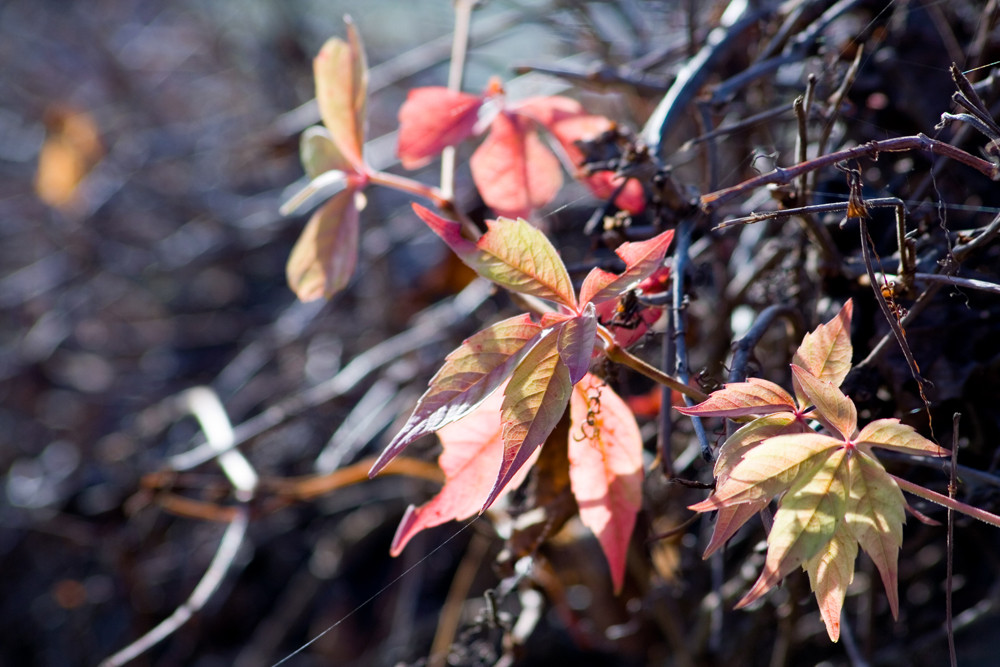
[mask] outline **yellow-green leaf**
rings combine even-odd
[[[902,527],[905,520],[905,499],[899,487],[878,461],[859,451],[855,451],[849,462],[851,483],[846,510],[846,525],[863,550],[871,557],[879,570],[894,618],[898,617],[897,566],[899,549],[902,543]]]
[[[675,407],[682,414],[712,417],[723,417],[730,418],[753,415],[763,415],[784,412],[795,412],[797,408],[794,400],[785,390],[775,383],[757,378],[749,378],[746,382],[728,383],[723,389],[712,392],[708,399],[696,405],[688,407],[682,406]]]
[[[558,348],[558,334],[551,332],[539,341],[516,367],[505,390],[501,414],[503,428],[504,454],[498,478],[483,506],[484,510],[489,507],[515,474],[527,461],[533,452],[544,442],[561,418],[569,401],[573,386],[568,366],[562,361]]]
[[[900,423],[898,419],[891,418],[873,421],[866,425],[855,438],[856,442],[909,454],[937,456],[949,456],[951,451],[938,445],[918,434],[912,427]]]
[[[736,606],[741,608],[757,600],[788,574],[814,556],[830,541],[845,513],[848,473],[846,462],[846,448],[841,447],[828,452],[821,464],[810,474],[800,476],[780,501],[768,539],[768,550],[763,571],[756,583]],[[804,436],[779,436],[779,438],[795,438]]]
[[[853,310],[853,302],[848,300],[837,315],[827,323],[819,325],[813,332],[806,333],[791,362],[805,369],[821,380],[830,382],[839,387],[850,370],[853,351],[850,336],[850,327]]]
[[[803,565],[809,576],[810,584],[818,603],[820,612],[831,641],[838,642],[840,634],[840,619],[847,588],[853,580],[858,547],[857,542],[846,526],[846,522],[840,522],[831,540],[817,553]]]
[[[743,457],[730,471],[727,477],[718,484],[714,493],[705,500],[689,507],[696,511],[711,511],[722,507],[765,499],[769,499],[791,487],[801,479],[810,479],[817,467],[823,465],[830,455],[831,450],[843,448],[845,442],[821,434],[813,433],[778,435],[767,439],[745,453]]]
[[[355,190],[347,189],[337,194],[313,214],[291,252],[286,268],[287,278],[290,287],[301,301],[310,301],[324,297],[329,298],[345,287],[353,274],[356,265],[359,229],[359,213],[354,201]]]
[[[314,69],[316,96],[323,122],[340,151],[351,163],[358,172],[364,172],[362,152],[365,134],[368,73],[366,58],[360,36],[351,20],[345,16],[348,39],[331,38],[323,46],[314,60]]]

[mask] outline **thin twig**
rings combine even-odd
[[[188,599],[168,617],[144,635],[100,663],[100,667],[119,667],[128,663],[174,633],[205,605],[217,590],[232,566],[242,544],[249,522],[248,502],[253,498],[259,479],[251,465],[239,451],[232,448],[234,433],[232,426],[216,394],[208,388],[200,387],[184,393],[179,402],[193,414],[199,422],[207,440],[207,445],[217,452],[219,464],[236,490],[236,497],[240,504],[225,531],[213,560]]]
[[[992,180],[1000,180],[1000,165],[974,156],[949,144],[931,138],[921,133],[916,135],[877,141],[871,141],[861,145],[820,156],[806,162],[797,164],[787,168],[777,168],[770,172],[747,180],[731,187],[701,196],[701,207],[707,212],[713,211],[729,201],[745,193],[767,185],[787,185],[802,174],[833,165],[840,162],[866,157],[876,161],[880,153],[893,152],[903,152],[917,150],[948,157],[984,174]]]
[[[957,658],[954,640],[952,599],[953,585],[954,533],[954,512],[950,507],[947,512],[946,563],[946,629],[948,640],[951,667],[957,667]],[[961,414],[956,412],[953,416],[953,437],[948,497],[954,501],[957,493],[957,482],[956,473],[959,438],[959,430]]]
[[[479,0],[455,0],[454,4],[455,22],[447,86],[449,90],[458,91],[462,89],[467,50],[468,48],[472,10]],[[456,149],[452,146],[448,146],[442,151],[441,160],[441,191],[445,199],[454,201],[454,185],[456,158]]]

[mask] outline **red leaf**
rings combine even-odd
[[[642,440],[634,417],[622,399],[598,378],[589,374],[573,390],[570,405],[572,423],[569,442],[570,480],[582,522],[597,536],[610,568],[615,591],[620,592],[624,578],[627,552],[637,513],[641,506],[642,469]],[[588,399],[599,391],[599,404]],[[587,421],[593,407],[591,418],[592,426]]]
[[[645,193],[640,182],[630,178],[614,200],[615,206],[632,214],[641,213],[645,208],[646,202]],[[600,199],[609,199],[621,185],[624,178],[609,171],[599,171],[588,176],[584,176],[582,180],[595,196]]]
[[[640,310],[631,317],[631,321],[627,323],[616,323],[615,318],[618,313],[618,303],[614,299],[597,304],[596,312],[599,319],[611,333],[615,340],[616,344],[623,348],[627,348],[643,338],[649,330],[663,315],[663,308],[651,306],[640,306]]]
[[[661,267],[663,259],[674,235],[673,230],[667,230],[648,240],[639,242],[627,242],[620,245],[615,252],[626,263],[626,268],[622,273],[617,275],[595,267],[586,277],[580,289],[580,303],[599,302],[611,299],[637,284]]]
[[[397,529],[391,548],[392,556],[398,555],[414,535],[423,530],[453,520],[461,520],[471,516],[479,511],[484,497],[489,493],[494,483],[503,454],[500,413],[503,391],[496,391],[473,411],[458,421],[438,430],[443,449],[438,461],[446,477],[445,485],[433,499],[419,507],[410,506]],[[526,466],[512,481],[508,488],[517,488],[530,468]]]
[[[769,381],[757,378],[750,378],[745,382],[726,384],[724,388],[713,392],[706,401],[691,407],[679,406],[675,408],[683,414],[714,417],[733,417],[770,414],[780,412],[797,412],[793,398],[779,386]]]
[[[473,179],[485,203],[500,215],[514,218],[529,216],[532,211],[547,204],[554,198],[562,184],[563,178],[559,161],[544,144],[527,119],[508,112],[500,112],[492,123],[490,133],[471,158],[470,165]]]
[[[517,105],[514,112],[529,117],[541,125],[559,141],[574,167],[579,166],[585,156],[576,145],[577,141],[594,138],[612,127],[613,123],[605,117],[586,113],[579,102],[570,98],[558,96],[528,98]]]
[[[385,449],[372,467],[370,475],[374,475],[414,440],[439,429],[465,416],[499,387],[531,347],[542,330],[526,313],[500,322],[475,334],[447,356],[444,364],[430,381],[428,390],[422,396],[406,424]]]
[[[357,172],[363,173],[365,169],[362,154],[366,116],[368,72],[366,58],[360,36],[350,19],[346,18],[348,41],[333,37],[325,43],[314,60],[316,95],[321,117],[341,153],[350,160]]]
[[[514,371],[504,393],[504,399],[501,412],[503,427],[504,453],[499,475],[483,506],[483,511],[491,505],[517,472],[528,460],[533,453],[546,439],[561,418],[572,392],[569,369],[559,354],[557,332],[551,332],[535,345]]]
[[[422,166],[448,146],[454,145],[471,136],[478,120],[478,112],[484,101],[482,97],[441,87],[426,87],[411,90],[399,113],[399,131],[398,154],[404,167],[410,170]]]
[[[359,231],[359,213],[355,203],[355,191],[350,188],[337,194],[313,214],[292,250],[286,267],[287,279],[290,287],[301,301],[311,301],[323,297],[330,298],[346,286],[354,272],[356,263]]]

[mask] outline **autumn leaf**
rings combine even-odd
[[[415,203],[413,209],[452,249],[471,268],[484,278],[513,291],[538,297],[563,304],[575,310],[577,302],[569,275],[555,248],[542,232],[522,219],[517,220],[503,219],[488,222],[488,231],[475,243],[463,238],[460,224],[443,218]]]
[[[661,268],[666,251],[673,239],[674,230],[667,230],[645,241],[623,243],[614,252],[626,263],[626,269],[620,274],[615,274],[595,267],[585,278],[580,290],[580,302],[584,303],[605,301],[635,286]]]
[[[549,203],[561,188],[563,179],[561,167],[557,158],[545,145],[528,119],[502,110],[494,120],[486,140],[476,149],[470,160],[471,173],[484,202],[500,216],[516,218],[529,216],[532,211]]]
[[[823,549],[818,552],[803,565],[809,577],[811,587],[817,600],[821,616],[827,629],[829,638],[835,642],[839,640],[841,623],[841,613],[847,588],[853,580],[858,549],[858,543],[851,534],[846,521],[838,524],[833,536]]]
[[[502,390],[492,394],[475,409],[460,420],[440,428],[437,432],[442,444],[442,453],[437,460],[446,478],[444,486],[434,498],[419,507],[411,505],[407,510],[397,529],[390,548],[391,555],[397,556],[415,535],[425,529],[454,520],[463,520],[477,514],[482,506],[482,500],[493,487],[503,454],[503,441],[501,435],[500,409],[503,399]],[[514,489],[520,486],[529,469],[525,466],[519,474],[514,476],[504,490]]]
[[[365,135],[368,71],[366,58],[360,35],[349,17],[345,17],[348,39],[331,38],[323,46],[314,60],[314,72],[317,100],[322,120],[339,150],[351,163],[356,171],[363,172],[365,168],[362,153]]]
[[[371,475],[377,474],[387,463],[412,442],[422,436],[436,431],[470,413],[503,383],[539,337],[542,329],[525,314],[502,321],[475,334],[447,356],[444,364],[430,381],[428,390],[424,393],[406,424],[385,449],[372,467]]]
[[[501,408],[502,432],[504,451],[499,474],[494,486],[483,503],[483,510],[489,507],[512,478],[548,436],[559,420],[568,403],[573,385],[570,379],[570,370],[559,354],[559,330],[541,338],[514,371],[504,393],[504,400]]]
[[[793,357],[792,363],[804,369],[816,377],[839,387],[851,368],[853,350],[850,338],[850,327],[853,310],[853,301],[848,300],[837,315],[827,323],[819,325],[815,330],[806,334]]]
[[[859,446],[864,445],[878,447],[911,455],[950,456],[951,450],[941,447],[920,435],[911,427],[900,423],[899,419],[891,418],[877,420],[869,423],[860,431],[855,439]]]
[[[772,382],[757,378],[750,378],[745,382],[726,384],[723,389],[712,392],[708,399],[694,406],[678,406],[674,408],[683,414],[710,417],[723,417],[730,418],[788,412],[799,413],[794,399],[784,389]]]
[[[569,442],[570,481],[582,522],[597,536],[610,568],[615,591],[620,592],[624,579],[627,552],[637,513],[641,506],[642,478],[642,439],[634,417],[623,400],[598,378],[589,374],[574,387],[570,403],[572,425]]]
[[[836,386],[832,383],[821,380],[808,371],[794,364],[791,364],[792,375],[801,394],[805,398],[804,403],[815,405],[817,410],[809,416],[816,418],[829,429],[836,432],[846,439],[852,438],[857,430],[857,413],[854,403]]]
[[[292,250],[286,269],[288,284],[300,300],[309,301],[324,297],[329,298],[346,286],[355,270],[359,232],[359,212],[355,202],[355,193],[351,188],[337,194],[313,214]]]
[[[473,134],[484,99],[480,96],[450,90],[443,87],[424,87],[411,90],[399,113],[398,155],[404,168],[413,169],[426,164],[446,147],[459,143]]]

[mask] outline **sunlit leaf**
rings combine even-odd
[[[482,97],[441,87],[424,87],[411,90],[399,113],[398,154],[404,168],[412,169],[422,166],[448,146],[454,145],[471,136],[478,120],[478,112],[484,101]]]
[[[359,229],[359,215],[352,188],[338,193],[313,214],[291,252],[286,268],[287,278],[290,287],[301,301],[310,301],[324,297],[329,298],[345,287],[354,273],[357,256]]]
[[[317,100],[323,122],[340,151],[352,164],[357,172],[364,172],[362,152],[365,134],[368,70],[363,46],[359,33],[349,18],[345,17],[348,39],[331,38],[323,46],[314,60],[314,71]]]
[[[853,580],[858,547],[857,542],[846,527],[846,522],[840,522],[837,527],[831,540],[818,552],[803,565],[809,576],[811,587],[816,597],[821,615],[831,641],[839,641],[842,609],[847,589]]]
[[[850,475],[851,483],[846,510],[846,525],[863,550],[872,558],[880,573],[894,618],[898,616],[897,568],[898,556],[903,537],[902,528],[905,518],[905,499],[897,484],[888,474],[879,462],[860,452],[855,452],[850,461]]]
[[[375,474],[407,446],[419,437],[434,432],[468,414],[500,386],[518,363],[528,352],[542,330],[526,313],[500,322],[473,335],[449,355],[430,383],[407,422],[382,453],[371,470],[371,475]]]
[[[598,378],[589,374],[573,390],[570,403],[571,425],[569,444],[570,480],[582,522],[597,536],[609,564],[615,591],[620,591],[623,584],[628,546],[642,499],[642,439],[634,417],[622,399]],[[592,402],[594,396],[600,397]]]
[[[607,200],[617,191],[618,193],[613,202],[618,208],[633,214],[641,213],[645,209],[646,203],[646,195],[640,182],[633,178],[627,180],[609,171],[601,171],[582,177],[582,181],[597,199]]]
[[[329,198],[341,193],[349,187],[350,181],[347,173],[337,170],[332,170],[322,173],[310,181],[302,190],[298,192],[280,207],[279,212],[283,215],[291,215],[306,206],[314,197],[324,195]]]
[[[483,498],[489,493],[495,481],[503,453],[500,413],[503,396],[501,390],[492,394],[475,409],[460,420],[438,430],[442,445],[442,452],[438,460],[446,478],[445,484],[436,496],[420,507],[410,506],[397,529],[391,548],[391,555],[397,556],[413,536],[425,529],[453,520],[461,520],[472,516],[480,510]],[[525,466],[507,488],[518,488],[530,468]]]
[[[472,155],[470,165],[473,179],[485,203],[499,215],[513,218],[530,216],[531,212],[548,204],[555,196],[562,185],[563,177],[559,161],[543,143],[527,118],[501,111],[494,120],[487,138]]]
[[[504,393],[504,399],[501,412],[503,427],[504,453],[499,475],[483,506],[484,510],[489,507],[515,474],[528,460],[532,454],[545,440],[558,422],[567,406],[572,389],[569,369],[561,359],[558,347],[558,334],[550,333],[540,340],[524,358],[514,371]]]
[[[815,377],[808,371],[792,363],[791,368],[793,377],[807,402],[816,406],[816,412],[809,415],[840,434],[845,439],[852,438],[857,430],[857,411],[853,402],[835,385]]]
[[[881,419],[868,423],[855,438],[856,442],[909,454],[937,456],[949,456],[951,451],[938,445],[918,434],[912,427],[900,423],[898,419]]]
[[[786,490],[798,479],[807,479],[829,458],[831,450],[843,447],[843,441],[820,434],[810,433],[780,435],[763,440],[759,445],[748,450],[740,461],[730,471],[726,478],[717,483],[714,493],[702,502],[689,506],[693,510],[702,512],[740,503],[772,498],[779,493]]]
[[[621,293],[634,286],[661,267],[665,255],[674,235],[673,230],[667,230],[645,241],[624,243],[616,249],[616,254],[626,263],[626,269],[620,274],[611,273],[595,267],[587,276],[580,289],[580,303],[593,302],[597,303],[617,297]]]
[[[724,479],[729,476],[730,471],[740,462],[748,451],[760,444],[763,440],[783,434],[808,432],[808,428],[791,412],[783,412],[757,418],[736,430],[723,444],[719,449],[714,469],[714,473],[717,478]]]
[[[797,412],[794,400],[784,389],[772,382],[757,378],[749,378],[746,382],[728,383],[723,389],[713,392],[706,401],[690,407],[680,406],[675,408],[683,414],[710,417],[734,417],[770,414],[780,412]]]
[[[848,300],[837,315],[827,323],[819,325],[814,331],[806,334],[793,357],[792,362],[808,371],[816,377],[839,387],[850,370],[853,351],[850,336],[850,327],[853,310],[853,302]]]
[[[845,512],[847,487],[849,483],[845,448],[841,447],[827,451],[820,465],[809,474],[801,476],[782,498],[768,537],[768,550],[763,571],[755,584],[735,607],[742,608],[760,598],[783,578],[817,554],[831,539]],[[764,443],[785,438],[803,438],[798,436],[779,436]]]
[[[754,501],[718,508],[711,539],[703,555],[703,560],[709,557],[735,535],[738,530],[747,522],[768,506],[770,499],[761,499]]]

